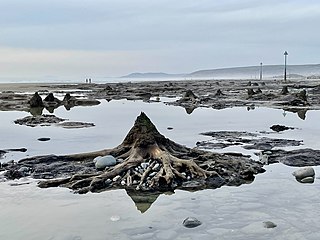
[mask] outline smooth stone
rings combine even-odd
[[[23,173],[24,172],[28,172],[29,170],[29,168],[24,166],[24,167],[19,168],[18,172]]]
[[[114,183],[115,182],[118,181],[121,177],[118,175],[116,176],[112,179]]]
[[[144,169],[145,169],[150,165],[147,163],[141,163],[141,167]]]
[[[43,138],[39,138],[36,140],[41,141],[49,141],[51,139],[48,137],[41,137]]]
[[[183,225],[187,228],[194,228],[202,224],[202,222],[197,219],[193,217],[188,217],[183,221]]]
[[[96,170],[97,169],[102,170],[106,168],[107,167],[116,165],[116,160],[113,156],[109,155],[108,155],[101,157],[97,157],[93,160],[95,163]]]
[[[305,168],[301,168],[297,170],[292,173],[293,175],[294,176],[295,176],[297,180],[299,180],[309,177],[313,177],[315,176],[315,172],[313,168],[311,167],[303,167]]]
[[[149,177],[152,177],[156,175],[157,173],[158,172],[153,172],[151,173],[150,173]]]
[[[108,178],[105,182],[105,185],[109,186],[112,182],[112,180]]]
[[[266,228],[274,228],[278,226],[274,223],[270,221],[266,221],[264,222],[263,223],[263,227]]]
[[[314,177],[308,177],[304,178],[300,180],[299,181],[299,182],[304,183],[314,183]]]

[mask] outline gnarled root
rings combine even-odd
[[[200,178],[205,179],[210,176],[215,175],[219,175],[214,171],[208,171],[201,168],[192,160],[186,160],[175,157],[167,150],[163,147],[161,148],[156,144],[145,149],[137,148],[139,149],[133,148],[130,151],[129,157],[122,162],[111,169],[101,173],[89,174],[76,174],[69,178],[50,180],[39,184],[40,187],[63,186],[73,189],[76,193],[96,192],[104,190],[107,188],[122,186],[128,188],[134,188],[137,190],[171,190],[182,184],[182,182]]]

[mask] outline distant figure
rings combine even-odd
[[[88,79],[86,78],[85,82],[86,80],[86,83],[88,83]]]
[[[89,84],[91,84],[91,78],[89,78]]]

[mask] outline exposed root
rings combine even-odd
[[[94,157],[108,154],[124,159],[115,166],[103,171],[97,171],[87,174],[75,174],[71,177],[60,179],[54,179],[39,183],[39,187],[48,187],[63,186],[71,189],[78,193],[97,192],[114,187],[122,187],[145,191],[173,190],[178,187],[189,181],[197,181],[202,183],[201,187],[205,188],[207,179],[218,178],[224,182],[224,178],[217,173],[213,159],[218,160],[216,155],[212,153],[198,151],[190,149],[175,143],[161,135],[144,113],[141,113],[134,125],[122,143],[118,147],[89,153],[71,155],[63,157],[69,161],[91,161]],[[201,163],[201,168],[197,163]]]

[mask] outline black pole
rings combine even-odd
[[[284,53],[285,58],[284,69],[284,80],[286,83],[287,77],[287,59],[288,53],[286,50]]]

